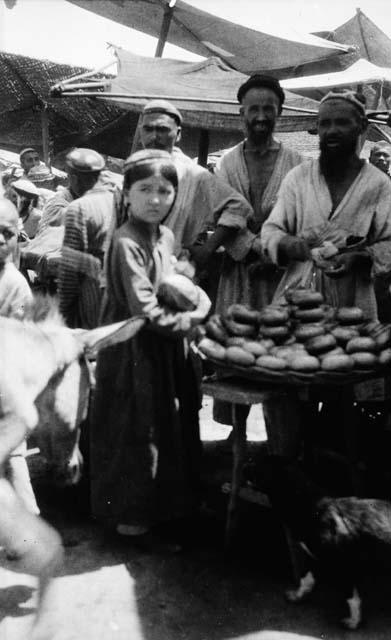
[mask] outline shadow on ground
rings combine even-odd
[[[308,601],[299,605],[287,604],[282,593],[291,583],[291,573],[285,541],[279,525],[271,511],[253,504],[241,503],[238,533],[234,549],[228,555],[223,549],[226,496],[221,493],[221,485],[230,478],[231,459],[229,449],[224,443],[209,442],[206,448],[203,477],[205,501],[201,516],[196,519],[160,528],[161,540],[182,542],[183,550],[179,553],[171,553],[164,547],[154,551],[137,549],[127,542],[108,535],[88,517],[88,488],[85,481],[78,489],[59,492],[41,483],[37,486],[39,500],[44,514],[61,532],[65,540],[67,560],[62,579],[69,614],[61,640],[202,640],[287,640],[313,638],[332,640],[354,637],[339,627],[338,620],[342,614],[336,585],[329,581],[321,585]],[[376,579],[368,577],[365,605],[368,624],[354,634],[355,640],[388,640],[391,621],[388,594],[388,575]],[[9,617],[20,615],[20,602],[30,594],[17,586],[0,589],[0,607]],[[249,444],[249,457],[261,444]]]

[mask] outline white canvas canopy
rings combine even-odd
[[[299,65],[301,66],[351,51],[351,47],[328,41],[310,34],[302,33],[291,26],[267,25],[261,32],[234,23],[196,8],[182,0],[108,0],[67,0],[73,4],[124,25],[156,37],[161,37],[163,27],[165,38],[168,42],[204,57],[217,56],[232,68],[247,74],[260,71],[272,73],[281,77],[289,75],[286,71]],[[261,10],[261,3],[254,0],[255,10]],[[240,2],[237,10],[240,12]]]
[[[281,85],[286,89],[293,91],[305,89],[324,89],[338,87],[356,86],[358,85],[391,82],[391,68],[377,66],[365,59],[360,59],[343,71],[306,76],[298,78],[292,78],[281,81]]]

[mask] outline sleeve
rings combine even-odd
[[[230,256],[236,261],[242,260],[251,248],[255,236],[247,227],[248,219],[253,216],[253,211],[251,206],[246,199],[227,182],[228,176],[224,179],[224,175],[221,170],[218,175],[208,174],[204,179],[205,187],[211,195],[211,206],[213,217],[213,227],[220,226],[232,229],[237,232],[222,244]]]
[[[263,251],[266,259],[278,265],[278,247],[282,239],[289,234],[296,235],[297,205],[297,201],[295,189],[296,173],[292,178],[292,170],[284,179],[281,184],[276,203],[269,217],[263,225],[261,233],[261,242]]]
[[[378,193],[377,205],[370,231],[368,235],[368,246],[367,250],[372,259],[372,276],[384,276],[391,273],[391,182],[383,182],[382,186]]]
[[[195,324],[199,322],[208,314],[209,306],[204,313],[200,318],[200,307],[205,308],[205,297],[201,298],[200,304],[194,312],[182,312],[174,313],[160,306],[155,293],[153,284],[147,274],[144,256],[139,247],[128,238],[121,238],[112,246],[112,268],[119,276],[119,284],[125,297],[130,315],[147,315],[151,323],[150,328],[168,333],[180,332],[185,333]]]
[[[203,179],[205,183],[205,188],[209,189],[211,194],[213,216],[214,224],[238,229],[244,229],[247,225],[247,219],[253,215],[252,207],[243,196],[232,187],[224,180],[207,172]]]
[[[42,217],[38,229],[38,233],[39,233],[48,226],[61,226],[64,222],[64,214],[69,204],[61,194],[57,194],[48,201],[44,207],[42,213]]]
[[[62,248],[60,269],[59,276],[59,304],[60,310],[67,323],[72,322],[74,304],[78,294],[80,279],[80,275],[77,262],[77,254],[85,251],[85,243],[83,229],[82,213],[80,208],[77,203],[71,203],[66,210],[65,215],[65,228]]]

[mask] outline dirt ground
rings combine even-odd
[[[241,505],[239,531],[234,551],[225,555],[222,546],[226,499],[221,490],[221,483],[229,479],[230,455],[225,439],[230,429],[212,423],[210,399],[205,398],[201,416],[202,434],[205,445],[204,474],[206,500],[201,518],[180,529],[161,531],[163,538],[179,537],[185,546],[178,554],[164,546],[154,551],[135,549],[130,544],[109,536],[88,517],[83,490],[55,491],[37,479],[36,490],[43,513],[61,532],[66,546],[66,564],[57,584],[60,596],[58,608],[51,613],[58,629],[54,640],[296,640],[322,639],[389,640],[391,624],[388,575],[369,577],[365,586],[366,625],[355,633],[342,631],[338,624],[340,613],[337,586],[327,580],[304,604],[292,605],[285,602],[282,591],[290,585],[291,575],[284,539],[272,512],[257,505],[245,503]],[[35,580],[29,576],[11,571],[9,566],[0,570],[0,640],[27,640],[36,604]],[[250,418],[248,432],[250,452],[261,446],[265,438],[261,409],[257,407]]]

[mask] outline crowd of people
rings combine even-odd
[[[104,158],[94,150],[75,148],[66,157],[68,185],[56,188],[56,180],[33,147],[21,150],[21,171],[3,174],[4,195],[0,205],[0,315],[22,319],[36,285],[43,286],[45,254],[32,261],[33,248],[45,246],[57,256],[56,293],[65,323],[70,327],[88,329],[138,315],[147,316],[148,322],[135,338],[102,351],[97,360],[96,385],[89,426],[91,502],[92,515],[124,536],[144,536],[156,523],[193,514],[199,506],[201,445],[199,422],[201,365],[188,343],[192,328],[206,317],[211,307],[220,313],[233,303],[241,302],[260,310],[273,301],[280,301],[288,286],[310,286],[322,292],[326,301],[336,306],[359,306],[374,320],[387,304],[391,257],[391,219],[390,144],[374,145],[369,162],[359,157],[368,124],[362,96],[352,91],[330,92],[321,100],[318,117],[320,156],[312,161],[277,141],[273,133],[286,96],[274,77],[254,75],[239,87],[237,96],[245,132],[245,140],[224,153],[213,175],[179,150],[182,116],[177,108],[165,100],[152,100],[145,105],[139,126],[142,149],[125,160],[122,184],[106,175]],[[275,453],[291,457],[298,456],[302,440],[303,411],[308,409],[295,391],[289,391],[284,403],[271,398],[263,406],[269,447]],[[198,303],[193,310],[170,309],[159,300],[158,287],[167,274],[180,273],[201,282],[218,250],[223,256],[218,272],[208,273],[208,297],[201,289]],[[340,247],[351,234],[365,239],[365,251],[341,253],[333,278],[316,262],[312,250],[328,239]],[[30,510],[37,510],[20,450],[9,476]],[[357,401],[384,402],[384,389],[369,383],[357,389]],[[221,402],[214,405],[214,419],[230,424],[230,408]]]

